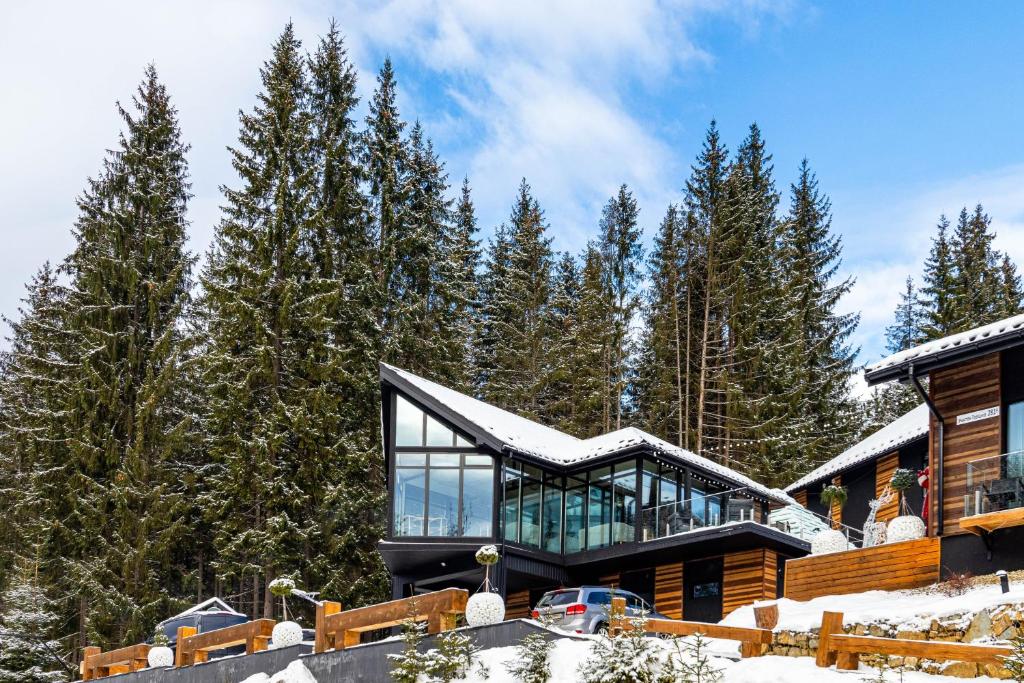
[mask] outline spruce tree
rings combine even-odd
[[[971,215],[964,208],[960,215],[953,238],[952,250],[955,273],[951,289],[958,322],[958,331],[975,327],[996,320],[1001,310],[1001,304],[999,300],[1001,276],[999,268],[1000,255],[995,251],[992,245],[995,235],[990,230],[991,221],[979,203]]]
[[[272,595],[264,586],[278,575],[300,569],[311,530],[302,520],[313,511],[311,495],[324,483],[309,478],[333,456],[339,421],[333,401],[323,404],[333,388],[332,376],[323,374],[322,359],[331,357],[324,331],[330,324],[310,248],[318,223],[313,220],[317,199],[305,63],[291,23],[273,45],[273,54],[261,70],[262,91],[252,112],[240,114],[239,146],[231,150],[234,166],[240,177],[240,188],[222,188],[226,203],[203,277],[207,346],[204,355],[204,378],[207,391],[205,422],[208,454],[214,465],[205,502],[210,519],[215,521],[216,572],[227,583],[250,593],[253,617],[272,614]]]
[[[69,680],[68,671],[62,659],[60,642],[52,637],[60,620],[51,603],[37,582],[25,568],[17,571],[10,585],[0,596],[0,683],[58,683]]]
[[[933,240],[929,256],[925,262],[924,283],[920,293],[924,311],[920,337],[924,340],[940,338],[954,332],[959,329],[953,291],[955,272],[948,232],[949,220],[944,215],[938,220],[937,235]]]
[[[616,195],[608,200],[604,208],[600,225],[600,248],[604,267],[605,288],[610,298],[608,308],[610,315],[608,325],[611,333],[607,379],[611,404],[605,430],[622,428],[624,404],[627,400],[627,386],[630,380],[632,355],[633,350],[630,329],[631,322],[640,302],[638,291],[642,255],[641,232],[637,223],[639,213],[636,201],[626,185],[622,185]]]
[[[66,409],[67,454],[62,462],[45,462],[46,473],[39,478],[47,528],[41,569],[60,595],[78,599],[79,636],[104,646],[145,637],[183,582],[182,568],[170,560],[189,537],[177,522],[181,504],[179,480],[172,474],[173,463],[188,446],[184,437],[190,417],[181,411],[178,396],[183,348],[179,322],[188,299],[193,258],[185,249],[189,187],[185,155],[189,147],[182,142],[175,109],[151,65],[129,108],[117,107],[126,126],[116,150],[110,153],[101,172],[79,200],[80,214],[74,232],[76,247],[60,267],[70,280],[64,317],[73,365],[64,368],[70,380]]]
[[[459,362],[461,366],[453,378],[457,387],[465,391],[471,390],[474,380],[473,370],[476,364],[474,340],[478,337],[480,320],[479,303],[480,286],[478,270],[481,262],[481,251],[476,217],[468,176],[463,182],[455,212],[448,250],[449,264],[448,276],[450,280],[448,286],[452,295],[451,303],[459,337],[462,347],[459,351]]]
[[[918,297],[912,278],[907,276],[904,292],[900,296],[900,303],[897,305],[894,324],[886,328],[887,349],[891,354],[911,348],[920,342],[920,334],[922,314]]]
[[[1021,280],[1015,265],[1007,254],[1003,254],[1000,264],[999,282],[1000,286],[1000,292],[997,300],[998,304],[998,317],[1003,318],[1018,315],[1021,311],[1023,294],[1021,287]]]
[[[536,418],[543,416],[549,398],[545,384],[552,343],[549,308],[553,259],[544,215],[523,178],[508,222],[497,231],[489,246],[481,294],[482,330],[477,352],[484,361],[478,368],[481,397],[492,404]]]

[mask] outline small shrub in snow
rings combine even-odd
[[[428,660],[426,654],[421,652],[419,647],[425,635],[426,624],[411,620],[403,621],[401,639],[404,646],[403,653],[387,655],[393,663],[390,673],[394,683],[417,683],[422,675],[426,673]]]
[[[974,582],[974,577],[972,573],[968,571],[962,573],[948,572],[945,581],[939,584],[939,589],[946,597],[957,597],[965,594],[973,588]]]
[[[1012,653],[1006,657],[1002,657],[1004,667],[1010,674],[1013,680],[1019,683],[1024,683],[1024,623],[1015,621],[1014,625],[1016,634],[1011,641]]]
[[[550,654],[554,644],[544,633],[528,633],[517,646],[515,658],[505,665],[506,670],[519,681],[523,683],[547,683],[551,680]]]
[[[432,683],[447,683],[464,679],[471,671],[474,664],[478,662],[480,649],[469,635],[456,631],[449,631],[439,636],[437,640],[438,647],[429,651],[424,655],[426,680]],[[480,665],[481,678],[487,678],[486,670]]]
[[[682,638],[673,638],[671,642],[674,649],[667,657],[664,668],[657,679],[657,683],[716,683],[722,679],[722,672],[712,665],[712,656],[708,651],[708,642],[703,634],[698,633],[690,639]]]
[[[658,675],[661,668],[657,654],[657,643],[646,637],[644,630],[647,618],[642,617],[629,620],[634,627],[615,637],[600,635],[591,648],[590,656],[579,666],[580,683],[659,683]]]

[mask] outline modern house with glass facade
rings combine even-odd
[[[583,441],[396,368],[381,365],[382,432],[388,476],[389,531],[378,547],[391,572],[395,598],[453,585],[476,589],[484,577],[473,556],[482,543],[496,543],[503,557],[497,568],[497,583],[507,602],[509,616],[524,616],[543,591],[563,586],[597,584],[618,586],[644,596],[660,612],[671,617],[715,621],[739,606],[778,595],[786,558],[807,554],[807,542],[768,523],[770,511],[794,503],[791,498],[707,459],[631,427]]]

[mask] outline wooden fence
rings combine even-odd
[[[855,593],[871,590],[893,590],[931,585],[940,579],[940,538],[932,537],[866,548],[786,560],[784,597],[804,601],[820,596]]]
[[[83,680],[87,681],[112,675],[136,671],[148,667],[147,658],[151,646],[144,644],[138,644],[103,653],[99,647],[84,647],[83,652],[83,658],[80,669]]]
[[[834,665],[840,670],[854,670],[858,668],[860,654],[893,655],[943,661],[960,661],[1001,666],[1003,662],[1001,658],[1010,655],[1012,651],[1011,647],[937,641],[924,641],[843,634],[843,613],[823,612],[816,663],[820,668]]]
[[[777,620],[777,608],[773,605],[765,608],[758,607],[754,610],[765,610],[756,618],[759,624],[772,623],[768,628],[750,628],[726,626],[700,622],[679,621],[666,619],[645,619],[644,627],[646,632],[682,636],[694,635],[699,633],[711,638],[717,638],[740,641],[741,645],[740,651],[742,657],[756,657],[763,654],[767,645],[771,644],[773,636],[771,629],[774,625],[772,615]],[[609,631],[613,635],[635,629],[635,620],[626,617],[626,601],[624,597],[613,597],[610,615]]]
[[[259,619],[252,621],[197,634],[195,627],[178,627],[175,651],[175,667],[187,666],[207,661],[209,652],[230,647],[245,644],[247,654],[266,650],[269,644],[275,621],[271,619]]]
[[[361,633],[399,625],[408,620],[427,622],[427,632],[431,634],[455,628],[458,616],[464,613],[468,599],[468,591],[450,588],[443,590],[375,605],[344,611],[338,603],[325,601],[318,605],[316,612],[316,629],[315,652],[319,653],[332,649],[342,649],[360,644]]]

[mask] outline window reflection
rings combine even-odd
[[[592,471],[589,475],[587,549],[594,549],[604,547],[610,544],[611,537],[612,507],[612,472],[609,466]]]
[[[488,537],[492,535],[493,495],[493,462],[491,457],[456,453],[397,453],[396,458],[394,493],[394,536],[422,536],[455,537],[459,536]]]
[[[543,496],[543,523],[542,546],[544,550],[557,553],[561,552],[562,492],[559,482],[554,479],[545,484]]]

